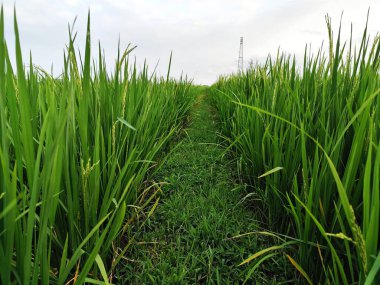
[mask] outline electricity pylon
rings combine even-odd
[[[243,36],[242,38],[241,36],[240,41],[239,57],[238,62],[238,72],[243,72]]]

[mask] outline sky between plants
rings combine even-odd
[[[351,22],[353,26],[353,37],[355,42],[359,42],[365,25],[368,8],[370,7],[369,29],[372,39],[380,30],[380,0],[336,0],[332,1],[312,0],[146,0],[15,0],[2,0],[5,14],[5,34],[11,55],[14,59],[13,7],[15,3],[17,13],[24,59],[28,59],[31,50],[34,63],[50,71],[52,66],[55,75],[59,75],[63,65],[63,52],[68,41],[68,25],[77,17],[75,29],[78,33],[76,44],[80,50],[84,50],[84,45],[88,8],[91,12],[91,29],[93,56],[97,56],[98,40],[105,51],[107,63],[110,70],[114,67],[119,37],[121,49],[130,44],[138,46],[132,55],[139,67],[146,60],[152,72],[158,62],[156,73],[160,75],[166,74],[170,54],[173,50],[172,76],[177,77],[185,73],[198,84],[212,84],[220,74],[229,74],[237,70],[237,65],[240,37],[244,36],[244,63],[246,67],[250,61],[262,63],[269,53],[275,55],[278,49],[293,54],[302,61],[305,45],[310,43],[313,51],[317,51],[323,40],[326,47],[328,41],[325,17],[327,13],[332,17],[334,35],[337,35],[341,14],[343,10],[342,33],[344,40],[349,38]]]

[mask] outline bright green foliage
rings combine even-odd
[[[155,165],[160,153],[166,148],[169,141],[179,130],[192,102],[188,92],[190,85],[186,80],[175,81],[168,78],[150,77],[146,65],[140,73],[128,64],[128,54],[132,49],[128,48],[117,58],[115,71],[111,74],[107,73],[104,56],[99,45],[98,61],[96,65],[91,63],[90,16],[88,20],[87,35],[84,59],[77,55],[74,45],[75,36],[70,29],[69,43],[64,58],[64,69],[61,76],[54,78],[44,71],[34,66],[31,56],[28,69],[24,67],[16,18],[14,22],[16,41],[16,69],[12,66],[4,36],[4,16],[1,10],[0,23],[0,253],[1,259],[0,284],[65,284],[70,280],[76,284],[98,282],[102,280],[107,284],[111,266],[115,266],[112,249],[112,244],[120,233],[126,218],[131,216],[134,211],[132,206],[140,194],[149,169]]]
[[[253,234],[241,236],[239,234],[257,229],[257,225],[252,209],[248,209],[242,198],[245,191],[244,186],[234,184],[233,174],[236,170],[233,163],[229,163],[227,157],[223,157],[223,147],[218,144],[214,114],[205,98],[204,94],[200,94],[191,116],[191,124],[186,132],[187,136],[175,147],[163,166],[157,174],[157,180],[167,182],[162,185],[162,189],[165,194],[157,208],[153,217],[147,221],[138,233],[127,260],[120,262],[115,277],[120,276],[119,284],[242,284],[249,273],[260,284],[277,284],[285,279],[286,274],[282,262],[251,273],[251,266],[238,266],[253,247],[257,250],[269,243],[266,237]]]
[[[221,78],[212,88],[213,99],[221,117],[224,135],[231,141],[231,147],[241,159],[241,169],[246,179],[255,186],[265,202],[263,206],[268,215],[268,220],[274,229],[298,241],[296,246],[297,252],[289,259],[304,278],[301,283],[307,282],[308,275],[315,282],[342,284],[364,283],[368,272],[378,285],[380,280],[374,278],[378,269],[379,240],[380,132],[380,79],[379,75],[380,57],[380,37],[370,40],[365,29],[360,47],[354,48],[351,41],[347,44],[341,44],[340,29],[335,43],[332,37],[330,19],[326,18],[328,30],[331,37],[329,58],[325,57],[321,51],[313,57],[306,48],[302,69],[298,69],[295,60],[283,54],[278,54],[274,61],[270,56],[264,65],[252,67],[244,73]]]

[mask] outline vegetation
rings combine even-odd
[[[222,122],[223,134],[229,142],[229,146],[241,162],[241,171],[245,178],[260,196],[267,223],[276,233],[283,245],[270,247],[246,258],[255,266],[263,261],[269,262],[277,256],[286,254],[289,261],[300,273],[301,283],[354,284],[379,284],[380,250],[379,238],[380,134],[380,79],[379,75],[380,55],[380,37],[370,40],[365,29],[360,47],[354,48],[351,38],[348,43],[341,43],[340,32],[334,41],[331,29],[331,20],[327,17],[327,23],[330,41],[328,58],[323,54],[322,49],[314,56],[306,49],[302,68],[298,69],[295,59],[280,53],[275,59],[269,57],[263,66],[253,66],[245,72],[221,78],[212,87],[212,96]]]
[[[249,236],[234,238],[246,230],[256,230],[257,226],[252,214],[241,200],[244,189],[243,185],[234,184],[233,167],[223,155],[223,148],[218,143],[215,120],[203,90],[199,90],[200,95],[192,114],[192,122],[186,132],[187,136],[177,144],[165,164],[156,175],[157,180],[166,182],[162,187],[162,191],[167,197],[159,204],[155,213],[144,225],[137,235],[136,240],[126,260],[120,263],[119,272],[124,284],[235,284],[244,282],[250,270],[247,266],[237,266],[243,261],[245,254],[253,248],[259,248],[268,243],[266,237]],[[280,265],[270,265],[265,270],[257,271],[253,276],[257,282],[275,284],[285,278]]]
[[[128,59],[132,46],[119,50],[113,73],[108,71],[100,43],[94,60],[91,44],[90,15],[88,21],[84,54],[75,51],[76,34],[70,27],[68,44],[64,53],[62,74],[57,77],[34,65],[31,54],[27,66],[23,61],[16,15],[14,22],[16,59],[10,58],[4,32],[4,15],[1,7],[0,21],[0,284],[109,284],[113,283],[152,284],[217,284],[256,283],[380,284],[380,36],[370,39],[365,28],[360,46],[355,47],[352,42],[342,43],[340,31],[334,40],[330,18],[326,17],[329,39],[329,55],[323,54],[323,46],[314,56],[306,47],[302,68],[293,57],[279,53],[276,58],[268,57],[264,65],[252,66],[246,71],[221,78],[209,89],[195,87],[186,78],[170,79],[170,62],[166,78],[150,75],[145,64],[140,72]],[[217,139],[218,128],[222,133],[225,145]]]
[[[4,36],[4,16],[1,8],[0,25],[0,253],[1,259],[0,284],[53,284],[83,283],[108,284],[112,271],[125,252],[118,246],[117,237],[125,235],[130,221],[140,207],[134,204],[144,196],[153,194],[144,190],[148,171],[155,166],[172,138],[177,134],[183,123],[192,101],[188,93],[190,83],[183,79],[176,81],[169,78],[159,78],[149,75],[147,66],[139,73],[135,65],[129,66],[128,58],[131,48],[119,53],[113,74],[107,74],[104,55],[99,44],[98,60],[92,64],[89,16],[85,52],[83,58],[75,52],[75,35],[70,28],[68,45],[64,57],[64,71],[57,79],[33,64],[31,55],[28,69],[24,66],[16,17],[14,21],[16,57],[16,68],[12,66]]]

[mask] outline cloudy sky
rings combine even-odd
[[[159,62],[157,72],[165,75],[171,50],[173,53],[172,76],[178,76],[183,72],[200,84],[212,84],[220,74],[227,74],[236,71],[240,36],[244,36],[244,59],[246,65],[250,60],[262,62],[269,53],[275,54],[279,47],[283,51],[301,56],[306,44],[310,44],[315,50],[319,48],[322,42],[327,40],[325,17],[327,13],[332,17],[333,27],[337,32],[340,16],[343,10],[343,37],[347,40],[350,30],[350,23],[354,28],[354,40],[359,40],[364,27],[368,8],[370,7],[369,31],[373,37],[380,31],[380,0],[372,0],[215,0],[59,0],[0,0],[3,4],[5,13],[6,38],[13,55],[13,4],[16,7],[23,51],[26,57],[31,50],[35,63],[50,71],[52,65],[57,75],[62,68],[63,51],[68,38],[68,25],[78,16],[75,29],[78,33],[78,47],[83,49],[88,8],[91,12],[92,45],[95,51],[99,40],[106,53],[108,65],[113,67],[119,37],[123,49],[130,43],[138,47],[133,54],[139,65],[146,59],[151,69]]]

